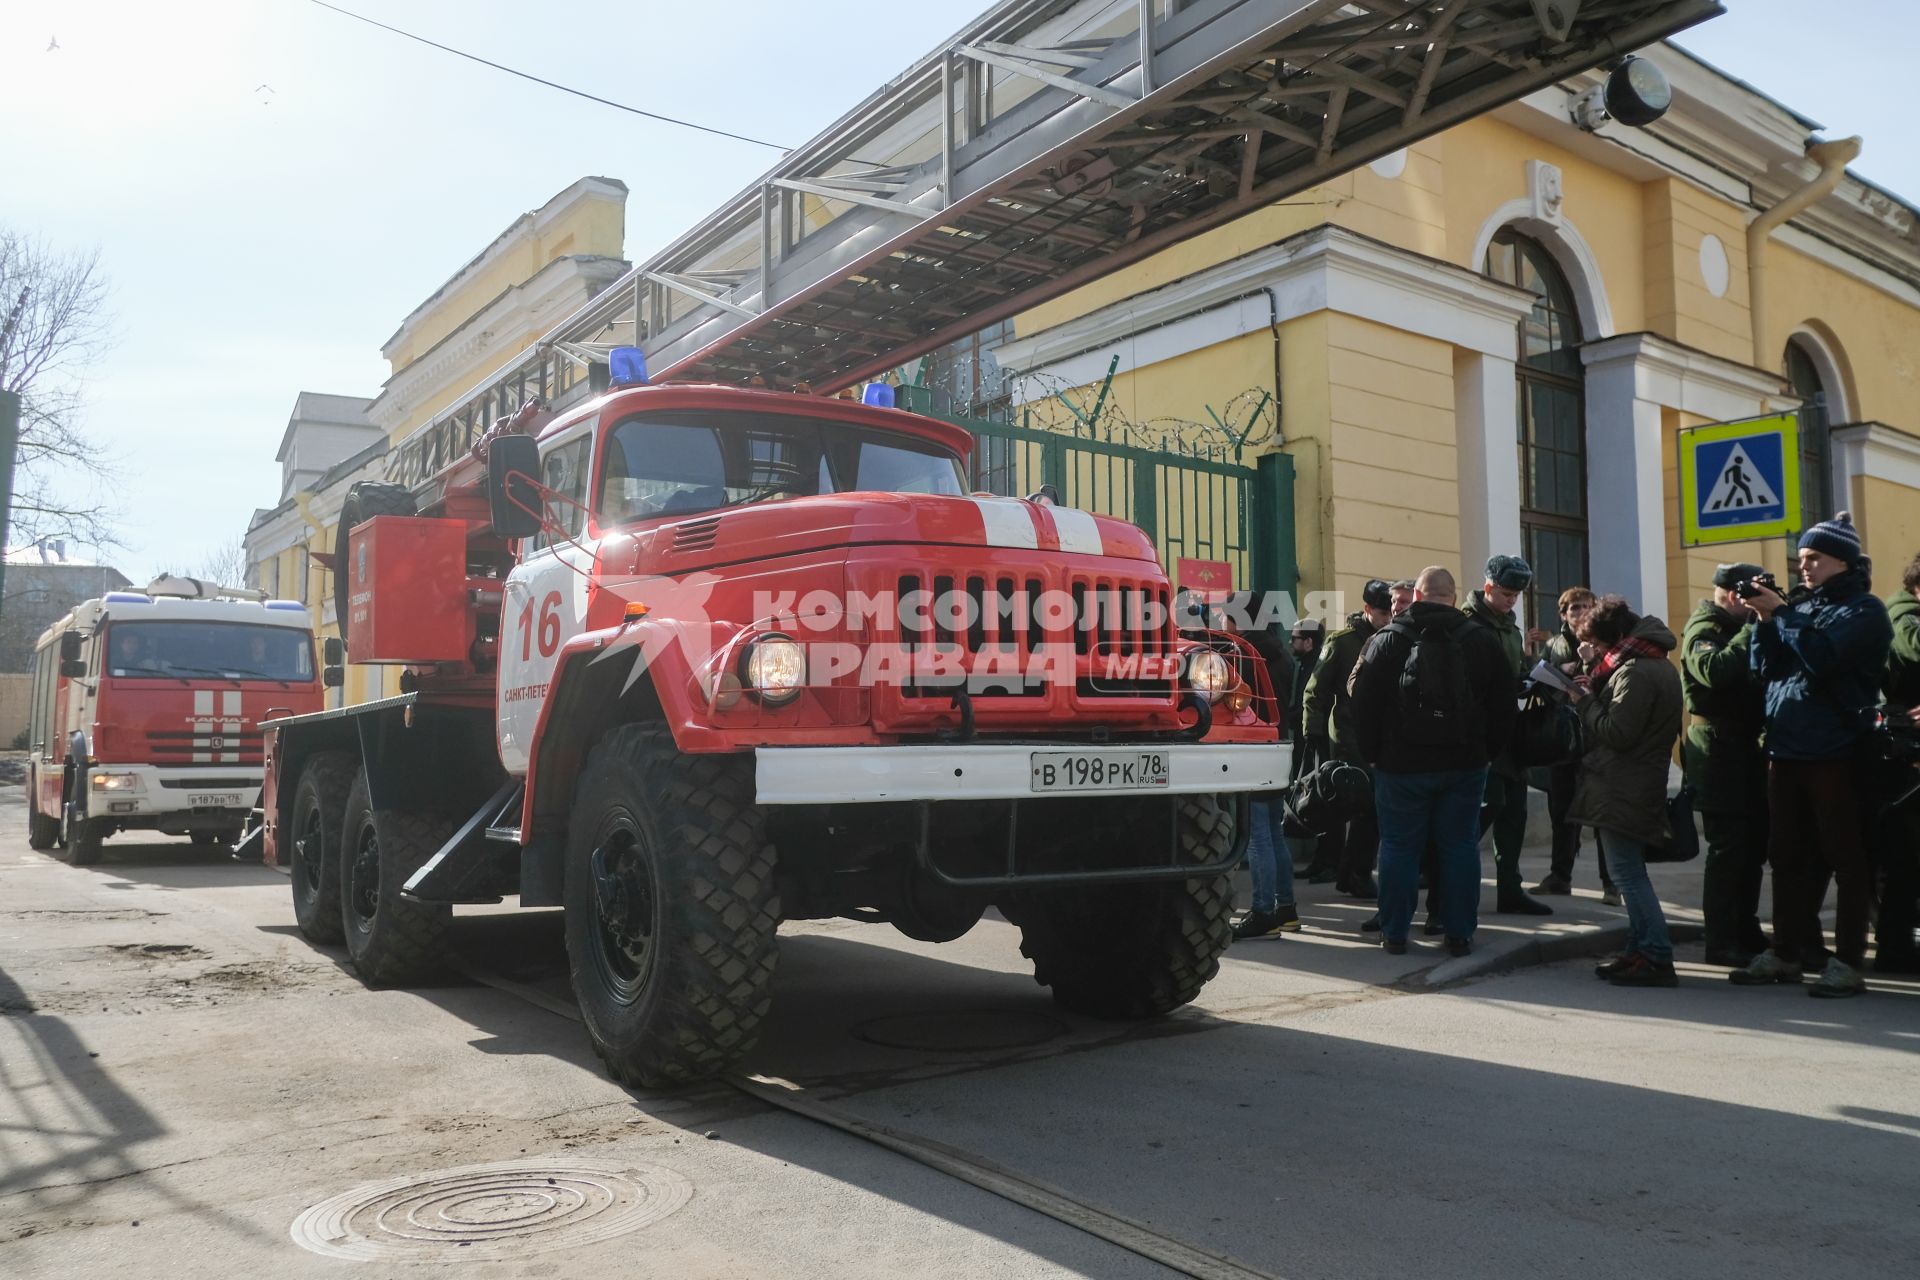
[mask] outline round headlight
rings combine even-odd
[[[768,705],[781,705],[797,697],[805,682],[806,668],[804,649],[799,643],[784,635],[772,635],[754,642],[745,653],[741,668],[742,683]]]
[[[1187,665],[1186,682],[1191,689],[1213,701],[1226,693],[1236,682],[1234,666],[1225,656],[1213,650],[1201,648],[1190,652]]]

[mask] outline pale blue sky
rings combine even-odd
[[[627,256],[649,254],[750,181],[776,157],[766,149],[661,125],[482,68],[296,0],[11,0],[0,8],[0,221],[62,247],[97,248],[112,284],[118,343],[90,383],[88,428],[120,463],[124,550],[105,555],[137,581],[163,565],[190,565],[242,531],[252,510],[278,499],[276,448],[296,391],[375,395],[387,371],[377,349],[413,307],[519,214],[586,173],[627,182]],[[805,140],[986,6],[984,0],[723,0],[526,5],[515,0],[341,0],[342,6],[616,100],[791,145]],[[1857,172],[1907,196],[1920,198],[1920,159],[1903,93],[1906,0],[1825,0],[1814,23],[1806,0],[1729,0],[1730,14],[1681,39],[1691,49],[1828,127],[1867,138]]]

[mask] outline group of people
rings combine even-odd
[[[1847,512],[1808,530],[1798,542],[1798,587],[1787,592],[1756,564],[1723,564],[1681,635],[1621,597],[1574,587],[1559,597],[1557,632],[1524,631],[1516,615],[1533,573],[1520,557],[1496,554],[1464,603],[1451,571],[1432,565],[1411,581],[1369,581],[1347,628],[1324,639],[1305,623],[1293,632],[1294,672],[1275,691],[1291,693],[1296,771],[1330,759],[1367,769],[1372,797],[1319,839],[1307,874],[1378,906],[1364,926],[1392,954],[1406,953],[1424,876],[1428,892],[1425,930],[1456,956],[1471,952],[1481,897],[1481,839],[1492,832],[1498,913],[1552,914],[1540,897],[1569,894],[1583,829],[1595,830],[1604,898],[1628,911],[1628,947],[1596,968],[1597,976],[1624,987],[1676,986],[1670,934],[1648,866],[1673,856],[1676,822],[1692,826],[1692,811],[1668,796],[1676,743],[1685,787],[1703,834],[1706,958],[1742,986],[1813,981],[1811,995],[1842,998],[1863,992],[1870,922],[1878,901],[1877,969],[1920,973],[1914,933],[1920,893],[1920,750],[1888,751],[1889,734],[1920,741],[1920,555],[1906,567],[1901,588],[1884,603],[1872,593],[1871,566]],[[1270,937],[1300,928],[1281,804],[1257,803],[1249,846],[1255,898],[1235,937]],[[1568,721],[1566,756],[1536,770],[1515,746],[1522,701]],[[1545,786],[1553,834],[1550,870],[1529,893],[1520,874],[1530,783]],[[1838,884],[1834,945],[1828,949],[1819,916],[1830,884]],[[1760,896],[1772,868],[1772,936],[1761,925]],[[1557,675],[1536,680],[1536,662]]]

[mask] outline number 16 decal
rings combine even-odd
[[[561,627],[559,613],[562,602],[562,595],[556,591],[547,594],[540,604],[538,623],[538,646],[541,657],[552,657],[559,645]],[[530,599],[521,611],[518,622],[522,640],[522,661],[531,661],[535,627],[533,603]]]

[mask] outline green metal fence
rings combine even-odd
[[[977,490],[1022,497],[1051,483],[1066,505],[1126,519],[1151,534],[1171,578],[1181,557],[1227,562],[1232,568],[1235,587],[1295,592],[1298,578],[1294,542],[1292,458],[1270,452],[1249,465],[1220,456],[1160,450],[1079,435],[934,413],[967,429],[976,439],[971,480]],[[926,411],[911,386],[900,388],[903,407]]]

